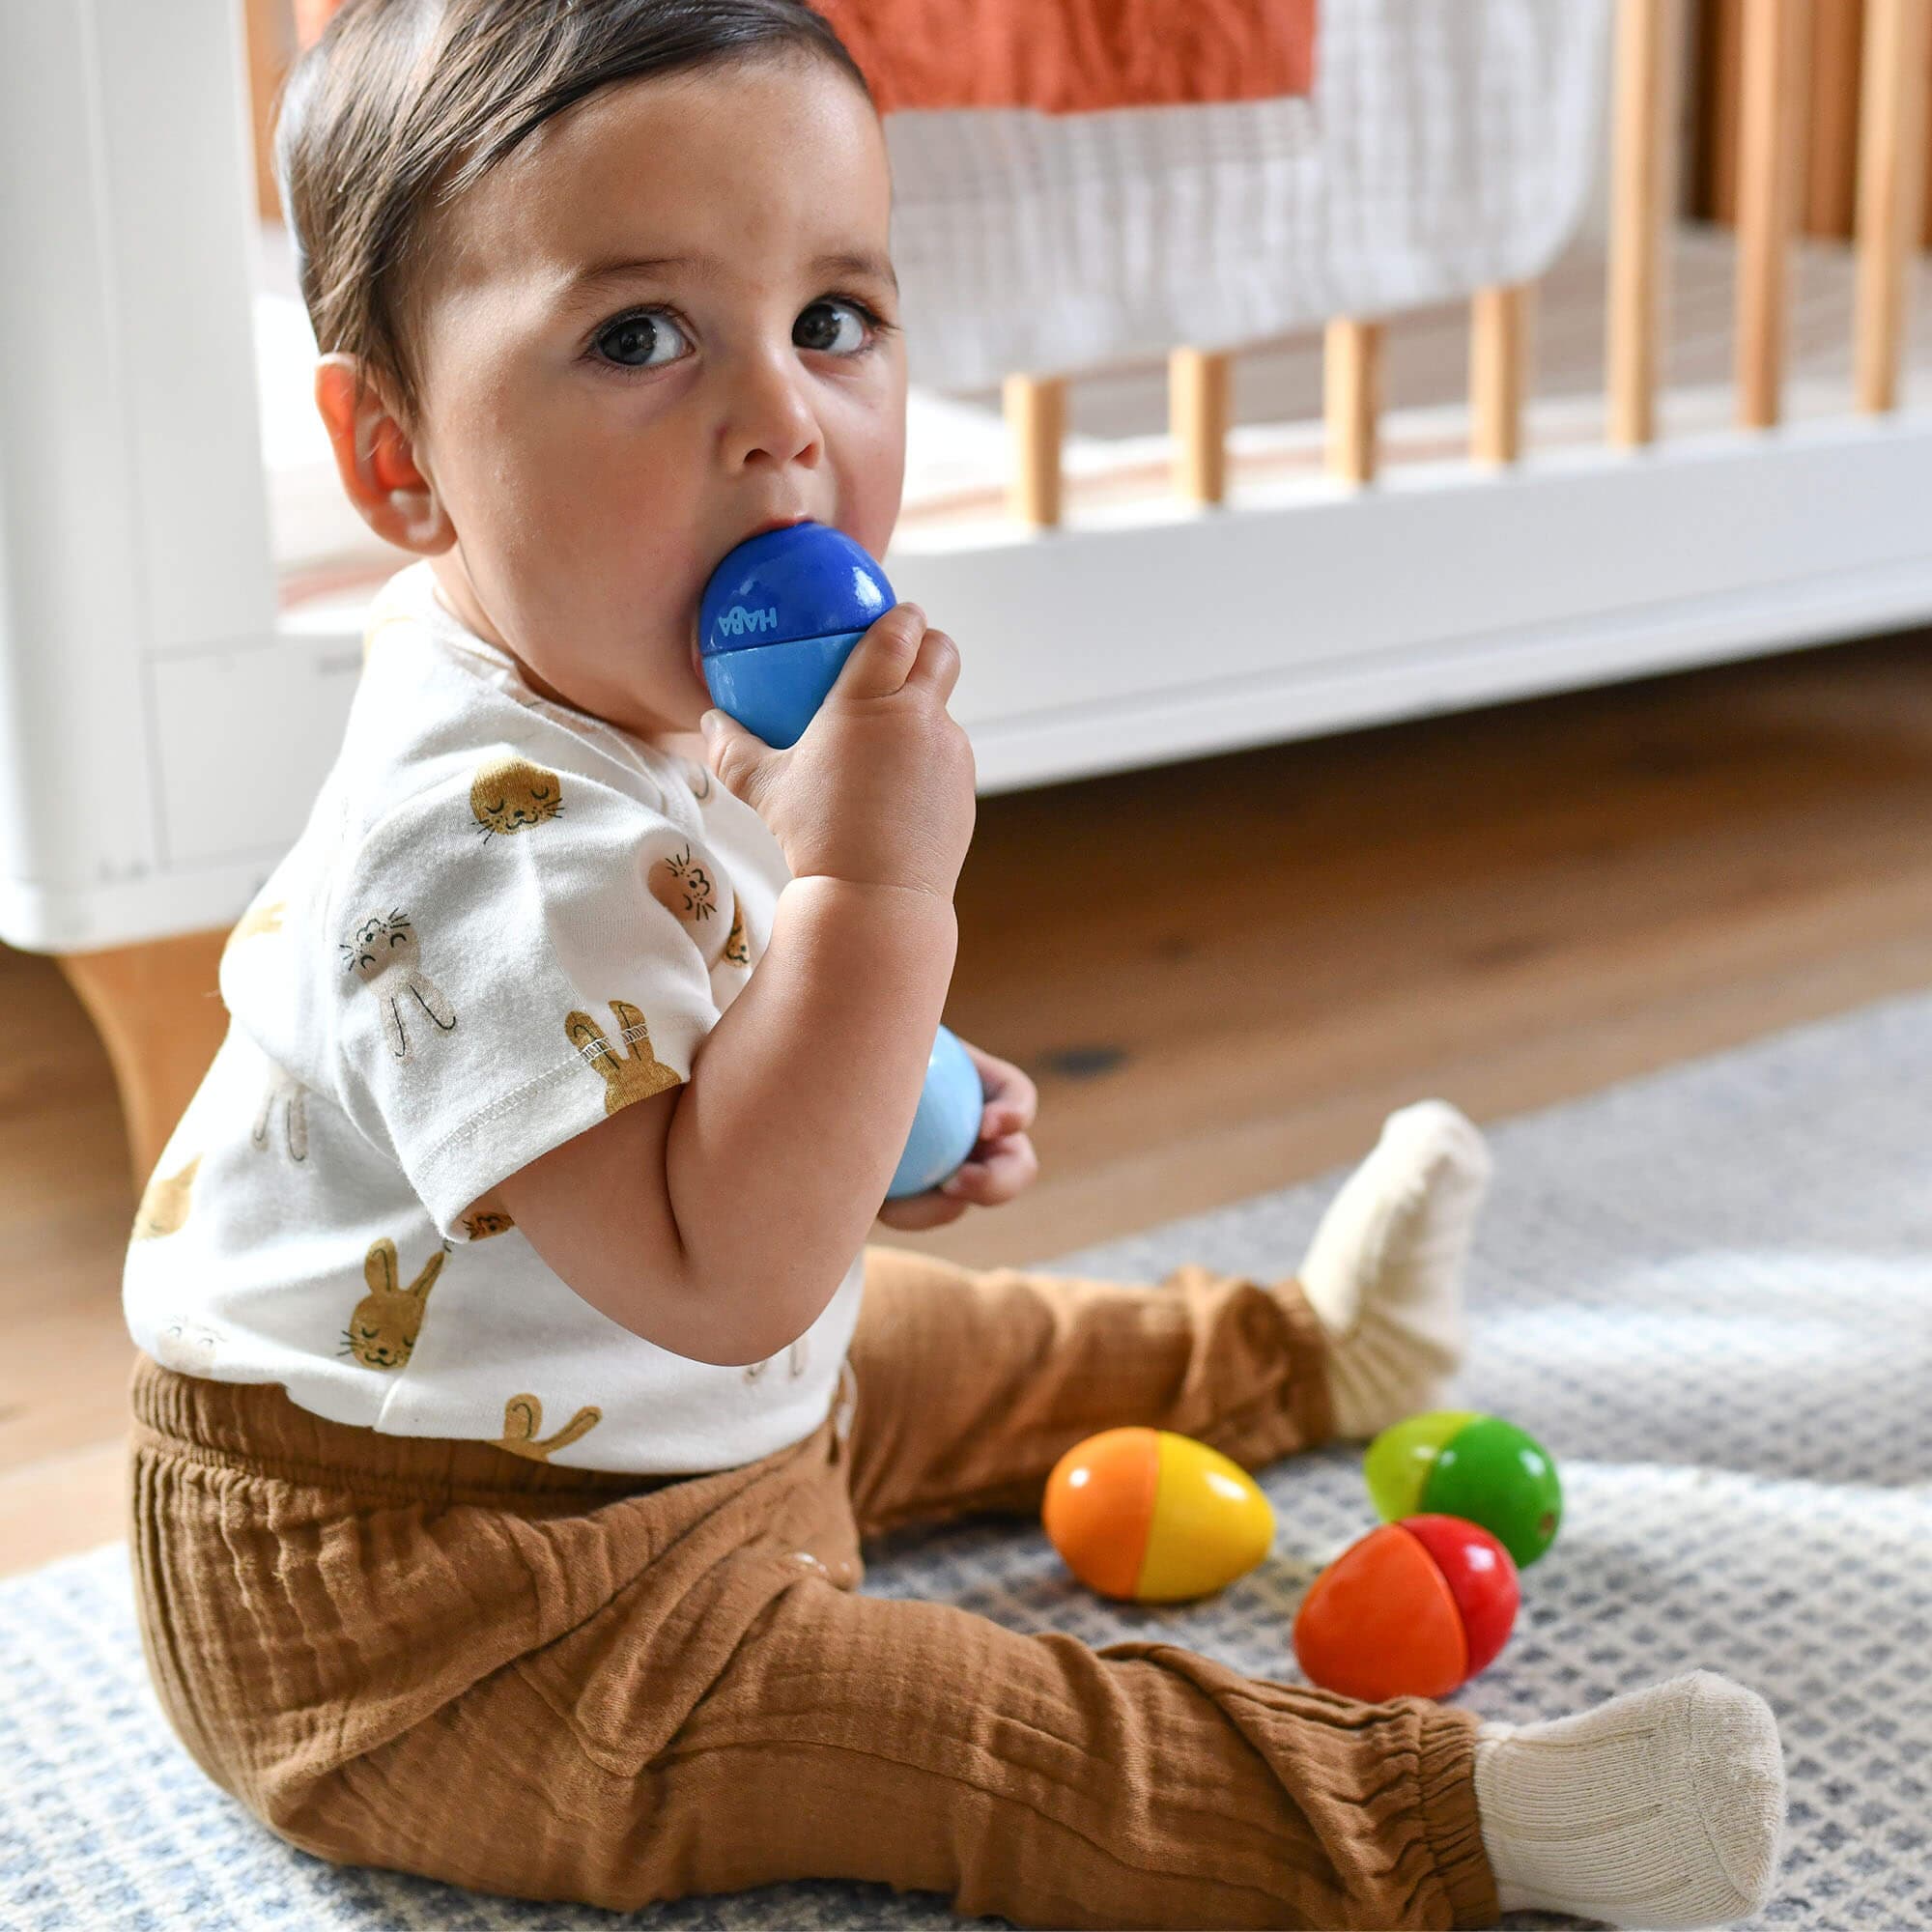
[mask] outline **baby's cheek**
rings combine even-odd
[[[898,490],[900,486],[900,469],[895,467],[890,478],[883,475],[883,466],[853,480],[849,490],[841,492],[838,526],[876,556],[882,556],[893,538],[893,527],[898,524]]]
[[[904,388],[902,376],[898,377],[891,404],[844,430],[835,465],[839,483],[838,525],[875,556],[882,556],[891,539],[900,508],[904,468]]]

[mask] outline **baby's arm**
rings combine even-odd
[[[808,732],[790,752],[775,752],[730,725],[711,747],[718,774],[768,820],[795,874],[781,895],[769,944],[749,982],[701,1044],[686,1086],[632,1104],[510,1176],[495,1192],[537,1252],[579,1293],[623,1326],[677,1353],[719,1364],[759,1361],[794,1341],[821,1313],[866,1238],[909,1133],[957,946],[952,894],[972,826],[971,749],[944,707],[958,671],[952,643],[901,605],[867,632]]]
[[[751,980],[698,1049],[688,1084],[628,1106],[509,1177],[496,1190],[526,1237],[576,1292],[622,1326],[686,1357],[721,1363],[757,1362],[784,1348],[814,1321],[864,1241],[903,1147],[952,968],[956,934],[952,903],[929,894],[817,878],[792,882],[781,896],[769,945]]]

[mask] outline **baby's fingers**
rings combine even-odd
[[[907,689],[927,687],[942,704],[948,700],[956,685],[960,669],[960,656],[955,642],[943,631],[932,629],[926,631],[905,683]]]
[[[1014,1133],[989,1145],[985,1143],[939,1190],[946,1197],[987,1207],[1002,1205],[1023,1192],[1038,1177],[1038,1159],[1028,1136]]]
[[[899,603],[877,619],[854,646],[828,695],[828,699],[866,699],[889,696],[902,689],[919,657],[926,629],[924,611],[915,604]]]
[[[745,803],[756,810],[786,755],[773,748],[720,708],[706,711],[699,722],[706,743],[707,763],[725,787]]]
[[[1011,1069],[1013,1077],[1010,1083],[991,1093],[984,1105],[980,1132],[980,1142],[993,1142],[1029,1130],[1037,1118],[1037,1094],[1033,1083],[1015,1069]]]

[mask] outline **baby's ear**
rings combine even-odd
[[[373,531],[400,548],[427,557],[451,549],[456,534],[434,485],[417,463],[412,435],[373,380],[360,380],[357,358],[333,352],[320,358],[315,377],[315,401],[328,433],[344,491]]]

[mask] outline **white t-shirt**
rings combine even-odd
[[[482,1439],[569,1466],[666,1474],[735,1467],[804,1438],[829,1412],[859,1308],[862,1254],[812,1328],[781,1355],[748,1369],[698,1364],[639,1338],[579,1297],[502,1215],[465,1212],[502,1179],[627,1104],[688,1079],[696,1046],[751,976],[788,873],[779,843],[753,812],[699,766],[532,692],[508,656],[471,634],[438,599],[423,562],[391,579],[371,612],[369,652],[339,753],[300,836],[228,939],[218,977],[231,1026],[143,1196],[124,1272],[124,1310],[135,1343],[165,1366],[224,1381],[282,1383],[295,1404],[327,1418],[400,1435]]]

